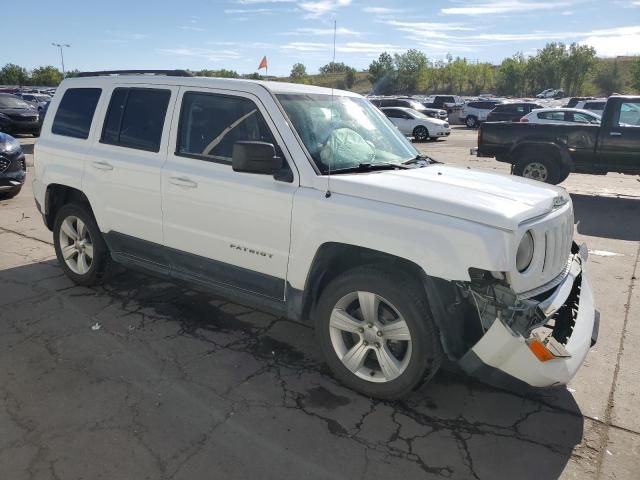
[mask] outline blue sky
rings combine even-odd
[[[3,25],[3,39],[14,39],[0,50],[0,65],[11,61],[29,68],[50,64],[59,66],[59,54],[50,42],[72,44],[65,52],[66,69],[169,68],[213,69],[230,68],[246,74],[254,72],[263,54],[269,58],[269,74],[287,75],[293,63],[303,62],[311,74],[332,59],[333,20],[337,21],[337,60],[363,69],[383,51],[397,52],[412,48],[420,49],[431,59],[443,58],[447,53],[475,60],[497,62],[517,51],[532,53],[549,41],[578,42],[593,45],[601,56],[640,54],[640,0],[349,0],[179,0],[109,0],[105,2],[62,0],[54,6],[50,1],[31,0],[19,15],[12,14]]]

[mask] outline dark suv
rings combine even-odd
[[[0,93],[0,128],[7,133],[27,133],[35,136],[39,136],[40,126],[38,109],[33,105],[26,101],[12,94]]]
[[[14,197],[19,193],[24,183],[26,175],[26,168],[25,157],[20,144],[16,139],[4,133],[0,133],[0,200]]]
[[[533,110],[543,108],[542,106],[531,102],[520,102],[518,103],[508,103],[497,105],[488,115],[486,121],[488,122],[505,121],[518,122],[523,117]]]

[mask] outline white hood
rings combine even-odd
[[[564,189],[524,178],[478,171],[465,168],[435,164],[426,167],[412,169],[336,175],[331,177],[331,192],[338,193],[438,213],[504,229],[516,230],[519,224],[527,220],[546,214],[554,208],[554,201],[559,197],[570,201],[569,195]]]

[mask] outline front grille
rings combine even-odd
[[[14,114],[9,114],[8,116],[13,120],[19,122],[34,122],[38,120],[38,116],[36,115],[31,116],[26,116]]]
[[[555,274],[562,271],[566,266],[571,247],[573,235],[573,217],[568,215],[564,217],[560,223],[551,226],[544,232],[545,254],[542,272],[546,274],[550,273]]]
[[[4,157],[0,157],[0,173],[2,173],[6,171],[9,167],[11,164],[11,160],[8,159]]]

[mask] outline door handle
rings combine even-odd
[[[97,169],[106,171],[111,170],[113,170],[114,167],[110,164],[106,162],[100,161],[94,161],[96,162],[92,162],[92,166]]]
[[[622,136],[622,133],[620,132],[610,132],[610,136]]]
[[[170,178],[169,182],[174,185],[182,187],[191,188],[196,188],[198,184],[195,182],[187,178],[183,177],[170,177]]]

